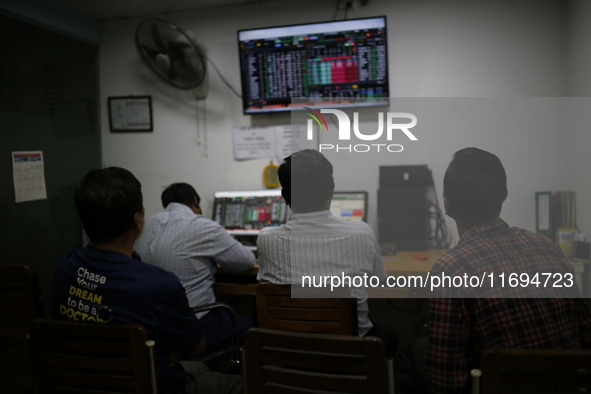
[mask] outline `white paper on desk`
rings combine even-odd
[[[15,202],[21,202],[45,199],[47,198],[44,174],[43,156],[42,151],[21,151],[19,152],[12,152],[13,174],[15,194]]]
[[[275,126],[276,132],[276,158],[281,163],[284,158],[291,155],[293,153],[305,149],[313,149],[315,146],[315,140],[306,140],[306,128],[302,125],[281,125],[279,126]]]
[[[275,157],[275,131],[274,127],[237,127],[233,129],[233,143],[234,159],[238,160],[267,158],[271,158]]]

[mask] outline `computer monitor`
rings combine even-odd
[[[330,209],[333,215],[340,218],[352,221],[362,221],[367,222],[367,205],[368,193],[364,191],[357,191],[337,192],[335,191],[331,202]]]
[[[238,37],[244,114],[252,114],[303,109],[307,107],[330,108],[368,106],[387,106],[389,94],[386,16],[259,28],[238,31]],[[305,98],[302,102],[292,106],[292,97]]]
[[[217,222],[225,228],[230,233],[238,235],[256,235],[263,227],[272,226],[278,226],[286,222],[288,211],[288,207],[285,201],[282,197],[280,189],[273,189],[269,190],[231,191],[219,191],[214,193],[214,197],[213,220]]]

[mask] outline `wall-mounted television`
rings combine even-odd
[[[250,114],[288,111],[305,107],[344,107],[388,105],[389,92],[386,29],[386,16],[243,30],[238,30],[239,51],[244,114]],[[292,97],[304,97],[309,99],[292,106]]]

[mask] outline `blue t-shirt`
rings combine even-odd
[[[142,262],[123,254],[87,246],[83,248],[75,248],[66,255],[62,257],[57,266],[54,279],[53,300],[53,318],[86,322],[108,324],[140,324],[146,327],[149,338],[155,341],[155,362],[158,385],[158,391],[162,393],[185,393],[186,376],[181,364],[170,367],[170,355],[172,350],[176,349],[185,356],[191,353],[199,344],[203,336],[200,323],[189,306],[185,291],[176,275],[159,268]]]

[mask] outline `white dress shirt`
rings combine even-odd
[[[255,263],[255,257],[253,253],[229,235],[223,227],[216,222],[194,213],[188,206],[178,203],[170,203],[165,210],[148,218],[142,234],[136,242],[135,249],[140,255],[144,262],[158,266],[177,275],[185,289],[191,307],[215,302],[215,296],[213,291],[214,277],[218,264],[230,273],[237,273],[251,268]],[[207,313],[200,313],[199,317]]]
[[[300,284],[303,276],[347,275],[352,276],[376,276],[381,280],[385,279],[386,273],[383,265],[379,247],[372,230],[365,222],[354,222],[334,217],[329,210],[315,212],[294,214],[286,224],[278,227],[267,227],[261,230],[257,240],[257,245],[259,256],[259,270],[257,279],[268,281],[275,284]],[[364,336],[372,326],[368,316],[367,292],[364,287],[351,292],[357,297],[358,315],[358,336]]]

